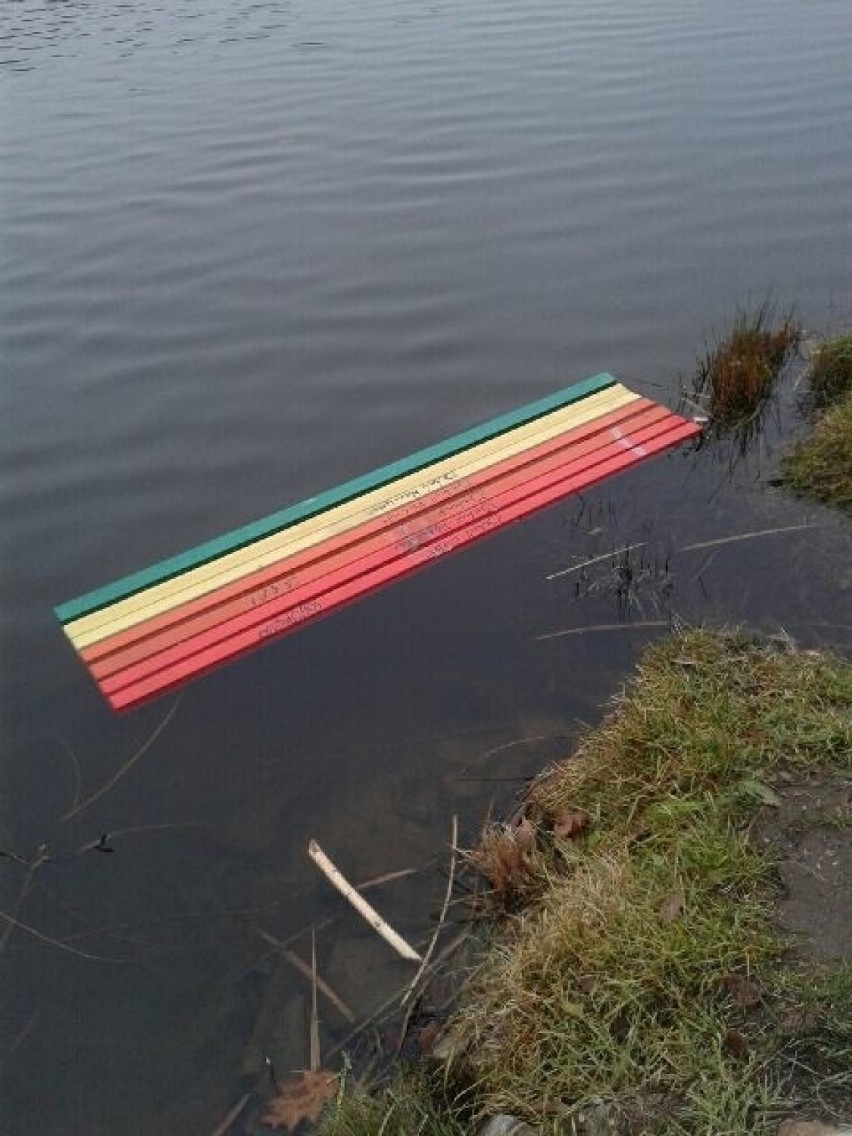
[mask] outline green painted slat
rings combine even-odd
[[[55,614],[62,623],[66,623],[255,541],[413,472],[614,385],[616,381],[609,373],[601,373],[489,421],[310,498],[115,581],[56,607]]]

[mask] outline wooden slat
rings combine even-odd
[[[613,439],[607,447],[607,456],[567,475],[564,468],[529,481],[491,499],[484,514],[472,509],[468,518],[455,516],[455,528],[434,525],[422,542],[401,550],[399,558],[368,569],[354,578],[347,577],[312,599],[291,605],[278,615],[274,604],[264,607],[264,619],[244,627],[236,620],[230,629],[239,628],[224,638],[198,636],[193,653],[163,665],[152,674],[137,675],[131,667],[101,686],[114,709],[125,709],[181,684],[272,639],[286,633],[398,579],[435,560],[568,495],[616,473],[697,433],[699,428],[671,414],[671,426],[642,443],[640,449],[634,448],[632,438]]]
[[[67,623],[237,549],[245,546],[333,507],[474,446],[614,385],[616,379],[604,372],[452,437],[297,504],[230,532],[56,607],[55,612],[60,622]]]
[[[481,503],[494,486],[504,488],[550,470],[568,466],[602,447],[601,435],[616,428],[632,437],[641,429],[671,417],[666,409],[641,398],[632,404],[471,475],[418,501],[403,505],[366,523],[223,587],[92,644],[80,652],[96,678],[101,679],[243,613],[254,613],[264,604],[321,579],[338,568],[360,562],[366,556],[386,551],[392,556],[400,540],[416,541],[434,520]]]
[[[305,520],[294,528],[286,529],[156,585],[66,625],[66,632],[78,649],[217,588],[331,536],[365,522],[407,500],[414,500],[505,457],[510,456],[559,433],[567,427],[589,421],[616,407],[633,402],[639,397],[616,383],[612,388],[515,430],[418,471]]]

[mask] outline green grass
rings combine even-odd
[[[741,636],[695,631],[673,637],[645,653],[637,675],[602,726],[589,734],[573,757],[554,766],[532,787],[526,810],[537,840],[518,865],[526,873],[524,908],[504,918],[500,936],[466,991],[452,1026],[459,1056],[446,1073],[447,1083],[466,1086],[455,1102],[451,1091],[438,1102],[428,1082],[418,1082],[413,1098],[426,1126],[398,1129],[433,1134],[476,1130],[460,1118],[506,1112],[523,1116],[547,1133],[569,1132],[593,1111],[620,1133],[739,1134],[769,1132],[791,1100],[816,1101],[822,1084],[852,1100],[852,971],[797,970],[785,955],[787,944],[773,923],[774,879],[771,862],[749,839],[748,829],[780,770],[798,775],[852,769],[852,666],[827,656],[778,650]],[[591,822],[578,838],[558,839],[554,825],[574,810],[587,813]],[[782,1030],[778,1023],[810,1008],[813,1026],[799,1033]],[[340,1113],[328,1136],[398,1130],[392,1127],[345,1127]]]
[[[810,435],[795,446],[785,459],[784,466],[786,482],[795,492],[852,512],[852,391],[819,416]]]
[[[731,330],[698,360],[692,384],[692,395],[705,407],[710,419],[710,431],[718,433],[733,431],[738,433],[742,442],[747,442],[758,429],[763,411],[772,395],[778,378],[800,339],[800,330],[789,315],[776,327],[772,326],[774,312],[770,303],[764,303],[756,312],[742,311],[736,315]]]
[[[816,416],[810,435],[797,444],[784,459],[784,470],[787,483],[795,492],[846,510],[852,510],[852,336],[846,335],[826,341],[816,350],[808,375],[808,386],[804,401],[805,409]]]
[[[321,1120],[318,1129],[320,1136],[465,1136],[466,1129],[450,1115],[450,1109],[445,1107],[441,1116],[438,1106],[429,1100],[429,1092],[420,1079],[409,1076],[399,1079],[394,1086],[371,1092],[361,1086],[351,1086],[343,1091]]]
[[[852,335],[843,335],[826,340],[815,350],[808,375],[809,400],[812,405],[818,408],[830,405],[852,391]]]

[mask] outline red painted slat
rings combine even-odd
[[[103,689],[114,709],[124,709],[168,690],[256,647],[267,640],[284,634],[410,573],[434,560],[536,511],[570,494],[595,483],[698,433],[696,426],[672,415],[673,426],[643,444],[644,454],[640,455],[614,442],[610,456],[577,473],[549,475],[508,494],[510,501],[490,502],[494,509],[481,516],[472,516],[461,526],[446,534],[436,525],[425,544],[406,551],[397,559],[349,579],[314,598],[289,607],[284,614],[267,617],[223,639],[201,646],[194,653],[141,678],[133,679],[134,669],[130,668]]]
[[[244,612],[256,611],[260,605],[324,575],[348,561],[366,555],[398,540],[400,525],[427,524],[430,511],[458,502],[460,508],[473,490],[480,490],[511,474],[520,480],[529,476],[533,466],[542,471],[576,460],[601,447],[601,434],[614,428],[632,434],[644,427],[671,417],[668,411],[643,399],[643,407],[626,415],[623,409],[601,417],[598,428],[580,427],[457,482],[411,504],[404,505],[373,520],[247,576],[238,581],[91,645],[80,652],[98,680]]]

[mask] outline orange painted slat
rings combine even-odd
[[[629,437],[613,437],[603,451],[592,451],[583,459],[558,465],[497,493],[483,493],[481,501],[423,527],[405,545],[405,536],[397,541],[396,556],[389,561],[385,553],[361,558],[361,563],[330,573],[317,591],[316,580],[311,593],[300,599],[297,592],[261,605],[257,612],[243,613],[222,626],[209,629],[147,661],[129,667],[105,679],[100,686],[115,709],[123,709],[168,690],[225,662],[405,575],[437,558],[480,538],[567,495],[626,468],[697,433],[699,428],[675,415],[669,415]]]
[[[670,416],[667,410],[647,400],[638,400],[639,404],[620,409],[536,447],[408,505],[404,505],[369,522],[226,586],[91,645],[80,652],[98,680],[243,612],[255,611],[261,604],[314,580],[352,559],[374,552],[398,539],[400,526],[423,522],[436,507],[445,508],[512,471],[520,478],[534,465],[543,469],[577,459],[601,446],[601,437],[614,428],[628,433]]]

